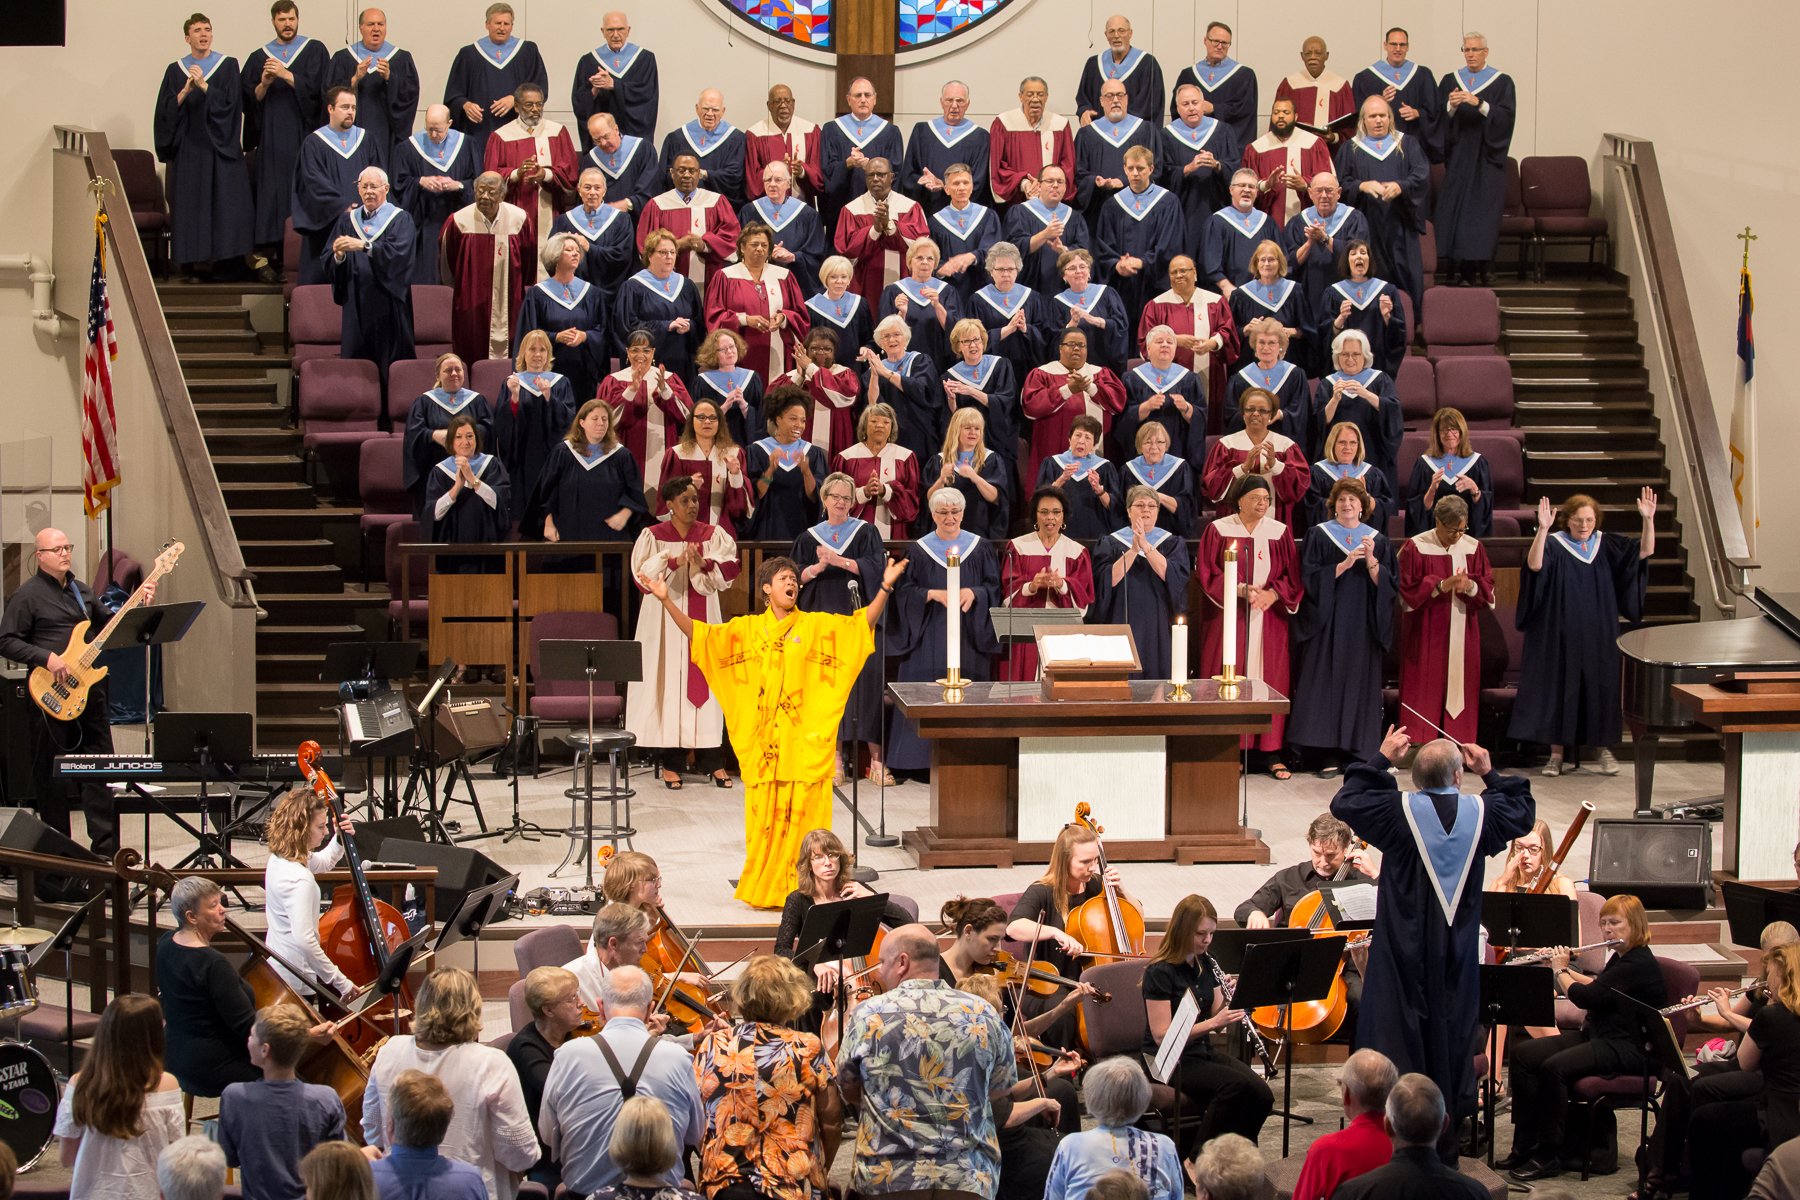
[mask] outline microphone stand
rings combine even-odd
[[[885,702],[885,644],[886,626],[892,598],[890,594],[890,604],[884,605],[878,619],[876,631],[876,652],[879,659],[877,670],[877,699],[878,737],[884,774],[879,782],[879,832],[869,834],[865,840],[870,847],[889,848],[899,845],[899,836],[887,833],[886,826],[885,795],[887,788],[885,780],[889,771],[886,709]],[[886,554],[884,545],[881,557],[885,568]]]
[[[846,755],[850,768],[852,823],[852,836],[850,878],[857,883],[871,883],[880,877],[875,870],[861,864],[859,848],[862,821],[859,804],[859,786],[861,777],[859,744],[853,732]],[[853,613],[862,607],[861,589],[858,580],[853,577],[846,582],[852,599]],[[840,974],[840,1005],[842,1000],[842,987]]]

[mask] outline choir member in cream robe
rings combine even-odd
[[[1233,174],[1229,188],[1232,203],[1215,211],[1202,229],[1200,245],[1200,281],[1229,299],[1234,289],[1252,278],[1251,260],[1254,249],[1263,242],[1278,236],[1280,225],[1254,204],[1259,183],[1250,168],[1241,168]]]
[[[601,379],[597,395],[609,405],[616,435],[643,467],[646,492],[656,494],[662,486],[666,452],[676,443],[693,407],[689,392],[680,377],[655,360],[656,341],[648,331],[637,330],[628,335],[626,346],[627,365]]]
[[[558,215],[552,227],[551,233],[573,233],[581,240],[585,254],[577,275],[603,289],[610,299],[615,298],[620,286],[637,265],[637,251],[634,224],[622,211],[606,202],[607,186],[604,172],[592,166],[583,169],[578,177],[576,188],[580,203]]]
[[[1078,121],[1084,126],[1102,115],[1101,95],[1106,83],[1117,80],[1125,86],[1129,113],[1153,123],[1161,118],[1166,94],[1161,66],[1153,56],[1132,44],[1133,32],[1129,19],[1120,14],[1108,18],[1103,31],[1108,47],[1085,61],[1077,88],[1075,107]]]
[[[474,183],[474,202],[453,213],[444,225],[439,241],[442,277],[452,286],[452,340],[457,352],[470,360],[507,356],[525,288],[525,276],[532,271],[538,252],[531,234],[528,213],[503,199],[505,183],[496,172],[479,175]]]
[[[1162,184],[1180,199],[1186,227],[1185,246],[1197,249],[1206,220],[1229,201],[1227,181],[1242,159],[1230,127],[1203,112],[1204,98],[1198,86],[1189,82],[1176,90],[1175,117],[1163,127],[1159,158],[1163,167]]]
[[[638,246],[643,249],[651,232],[659,229],[673,234],[677,241],[677,271],[693,280],[703,294],[709,278],[733,258],[740,229],[735,211],[726,196],[700,186],[700,168],[696,155],[678,154],[668,170],[673,188],[651,198],[638,218]]]
[[[993,200],[989,180],[990,140],[988,131],[968,118],[970,94],[966,84],[953,80],[943,85],[939,95],[940,116],[915,124],[908,139],[900,175],[901,186],[931,214],[948,204],[948,169],[959,163],[971,169],[971,193],[976,202],[985,205]]]
[[[1152,680],[1169,678],[1172,664],[1171,627],[1175,616],[1185,614],[1192,563],[1185,540],[1155,525],[1159,508],[1154,488],[1136,484],[1125,492],[1125,514],[1129,523],[1097,541],[1092,552],[1096,599],[1087,614],[1089,624],[1129,624],[1142,666],[1132,677]]]
[[[1373,365],[1388,376],[1395,377],[1408,349],[1401,291],[1393,284],[1372,274],[1373,255],[1369,242],[1360,239],[1347,242],[1341,255],[1342,277],[1335,281],[1322,297],[1322,306],[1312,310],[1318,328],[1313,336],[1315,345],[1328,345],[1346,329],[1361,331],[1373,349]]]
[[[843,206],[836,219],[833,243],[835,251],[855,264],[851,288],[871,304],[878,303],[885,288],[903,277],[906,252],[911,243],[928,236],[923,209],[915,201],[893,190],[894,174],[889,159],[871,158],[864,169],[869,190]]]
[[[1243,155],[1243,166],[1254,171],[1259,179],[1258,208],[1269,214],[1277,231],[1305,207],[1309,183],[1314,175],[1332,169],[1330,149],[1325,140],[1295,125],[1294,103],[1290,100],[1278,99],[1272,105],[1269,130],[1246,146]]]
[[[515,119],[497,127],[485,140],[484,170],[498,172],[506,179],[508,200],[527,211],[540,248],[544,245],[570,194],[574,192],[579,171],[573,139],[563,125],[544,116],[545,91],[537,84],[522,84],[513,95]]]
[[[1296,124],[1320,137],[1330,146],[1338,145],[1356,110],[1351,82],[1326,67],[1329,52],[1324,39],[1315,35],[1305,39],[1300,50],[1304,70],[1286,75],[1277,86],[1275,101],[1288,100],[1293,104]]]
[[[764,181],[767,167],[778,162],[784,165],[799,197],[806,202],[818,195],[822,186],[820,147],[821,129],[816,123],[796,115],[794,91],[787,84],[777,83],[769,88],[766,103],[768,115],[745,130],[745,185],[753,191]]]
[[[597,113],[586,122],[587,141],[591,144],[583,159],[583,165],[599,168],[606,177],[610,204],[635,221],[653,194],[659,192],[667,178],[648,136],[623,135],[611,113]]]
[[[745,364],[762,378],[766,385],[787,372],[794,343],[803,341],[811,324],[798,279],[787,269],[770,261],[774,235],[768,227],[758,224],[744,227],[737,238],[738,261],[712,275],[706,290],[706,321],[709,329],[735,330],[746,342]]]
[[[1216,505],[1219,517],[1229,516],[1236,509],[1231,499],[1231,486],[1246,475],[1257,475],[1267,479],[1275,498],[1275,518],[1288,525],[1291,513],[1306,493],[1310,479],[1310,467],[1303,451],[1295,441],[1272,430],[1279,403],[1274,394],[1255,387],[1239,396],[1239,412],[1245,427],[1213,441],[1201,474],[1201,494]]]
[[[1468,507],[1459,497],[1446,495],[1433,508],[1435,527],[1403,542],[1398,557],[1398,585],[1401,602],[1400,709],[1396,723],[1409,731],[1422,725],[1421,739],[1438,730],[1459,742],[1473,741],[1478,731],[1481,656],[1480,607],[1495,607],[1493,572],[1484,547],[1466,532]]]
[[[511,513],[515,523],[548,458],[573,421],[577,405],[567,378],[552,370],[552,350],[549,336],[540,330],[532,330],[522,340],[513,371],[493,405],[493,450],[517,485],[519,505]]]
[[[1136,339],[1141,354],[1148,355],[1148,332],[1161,325],[1170,329],[1176,336],[1175,362],[1202,377],[1211,414],[1219,413],[1229,375],[1230,365],[1238,356],[1241,334],[1228,302],[1220,293],[1198,287],[1198,268],[1194,257],[1183,253],[1168,261],[1169,289],[1153,297],[1145,306],[1137,324]],[[1212,417],[1207,432],[1216,432],[1216,415]]]
[[[1419,139],[1428,148],[1436,142],[1442,115],[1438,101],[1436,81],[1430,70],[1409,59],[1410,36],[1407,30],[1397,26],[1388,30],[1384,39],[1382,58],[1353,76],[1352,85],[1354,100],[1359,114],[1365,101],[1372,96],[1380,96],[1393,110],[1395,129]]]
[[[977,319],[966,317],[950,329],[950,346],[956,358],[942,374],[942,387],[953,410],[972,407],[982,411],[988,447],[1010,464],[1016,462],[1019,421],[1019,385],[1011,364],[999,356],[986,353],[989,337],[986,327]]]
[[[1030,457],[1026,465],[1026,478],[1036,478],[1041,460],[1066,448],[1073,418],[1082,412],[1101,422],[1104,431],[1124,406],[1124,385],[1110,370],[1088,362],[1088,334],[1073,328],[1059,335],[1059,359],[1033,368],[1024,385],[1021,406],[1030,426]]]
[[[412,54],[387,39],[387,18],[382,9],[365,7],[359,16],[360,39],[332,55],[325,87],[349,87],[355,94],[357,105],[356,124],[367,131],[381,163],[385,164],[395,145],[411,136],[421,94],[419,76]],[[472,158],[479,161],[479,147],[471,150]]]
[[[810,296],[819,289],[819,271],[828,253],[825,235],[817,210],[793,193],[791,172],[786,162],[776,161],[765,166],[760,177],[761,193],[738,211],[741,228],[760,223],[770,229],[774,241],[769,260],[793,274],[802,295]]]
[[[280,261],[285,222],[290,213],[294,169],[301,143],[318,126],[330,59],[323,43],[300,33],[298,8],[291,1],[285,9],[278,3],[270,15],[276,38],[246,56],[241,74],[243,126],[242,147],[246,154],[256,152],[250,189],[255,199],[253,234],[255,246]]]
[[[644,680],[628,687],[624,726],[656,759],[665,788],[679,790],[689,751],[694,751],[696,771],[729,788],[723,749],[723,713],[689,651],[689,638],[652,603],[640,607],[635,635],[643,654]],[[740,572],[737,545],[728,531],[699,520],[699,491],[691,477],[674,476],[659,489],[668,517],[640,532],[631,555],[632,579],[661,578],[667,586],[669,598],[693,620],[717,624],[722,618],[719,595],[730,588]]]
[[[577,64],[571,94],[572,109],[580,126],[585,129],[592,116],[607,114],[624,133],[643,140],[653,137],[660,103],[659,69],[655,53],[630,41],[630,23],[624,12],[612,11],[602,17],[603,43],[583,55]],[[588,150],[593,143],[587,141],[582,150]]]
[[[820,130],[821,191],[819,196],[821,216],[828,228],[836,229],[839,213],[853,198],[868,190],[867,171],[874,160],[883,159],[891,165],[902,161],[903,147],[900,130],[874,111],[878,96],[871,81],[863,76],[852,80],[845,95],[847,110]]]
[[[444,105],[433,105],[427,110],[425,130],[395,146],[393,180],[396,203],[411,215],[417,230],[413,282],[429,284],[441,284],[440,236],[447,221],[474,198],[474,183],[481,169],[462,134],[450,128],[449,110]]]
[[[1031,500],[1034,530],[1012,539],[1007,546],[1002,569],[1002,604],[1013,607],[1074,609],[1083,612],[1094,600],[1092,560],[1083,545],[1065,534],[1065,507],[1062,492],[1055,487],[1038,487]],[[1029,681],[1037,677],[1038,660],[1034,642],[1011,643],[1001,667],[1001,678]]]
[[[1435,411],[1430,426],[1430,440],[1423,455],[1413,464],[1405,493],[1407,534],[1424,532],[1430,525],[1437,499],[1454,494],[1468,506],[1467,522],[1470,534],[1478,538],[1490,536],[1493,527],[1492,474],[1485,457],[1471,447],[1467,422],[1458,409],[1446,406]]]
[[[831,460],[854,444],[857,409],[864,385],[853,368],[839,365],[836,360],[837,340],[833,330],[816,327],[807,333],[803,344],[796,344],[792,368],[773,382],[792,385],[806,391],[813,401],[804,436],[809,442],[823,449]]]
[[[1027,76],[1020,85],[1019,107],[1002,113],[990,125],[990,184],[996,203],[1005,206],[1021,203],[1035,194],[1042,171],[1052,164],[1060,166],[1067,181],[1075,178],[1074,132],[1067,118],[1048,110],[1048,85],[1040,76]]]
[[[1258,109],[1258,85],[1254,70],[1229,56],[1234,37],[1231,27],[1215,20],[1207,26],[1203,36],[1205,54],[1202,59],[1181,71],[1176,78],[1175,92],[1178,97],[1184,84],[1194,84],[1203,92],[1205,112],[1231,128],[1236,146],[1247,146],[1256,135],[1255,122]],[[1172,104],[1171,117],[1178,113]]]
[[[489,5],[484,37],[459,49],[452,62],[446,82],[444,103],[452,109],[456,128],[470,136],[476,150],[483,154],[491,134],[507,117],[516,113],[517,89],[527,83],[535,85],[541,96],[547,95],[548,75],[536,43],[512,36],[515,15],[509,4]]]
[[[891,405],[877,401],[864,408],[857,421],[858,442],[837,456],[831,465],[832,471],[850,475],[857,487],[855,516],[872,523],[883,540],[900,540],[909,537],[913,520],[918,516],[920,497],[919,481],[920,469],[919,458],[893,438],[899,421]]]
[[[1415,313],[1423,310],[1423,271],[1420,241],[1427,226],[1430,167],[1426,144],[1420,137],[1395,131],[1388,102],[1375,95],[1363,102],[1357,135],[1338,150],[1337,173],[1346,201],[1356,206],[1366,219],[1379,273],[1398,282],[1413,297]]]
[[[695,399],[679,441],[663,452],[659,474],[665,481],[683,474],[694,478],[699,491],[699,519],[721,527],[734,536],[747,532],[754,498],[745,469],[745,451],[730,438],[719,402],[709,398]]]

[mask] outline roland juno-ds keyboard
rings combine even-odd
[[[200,764],[187,762],[167,762],[148,756],[112,753],[62,755],[55,758],[55,775],[60,778],[92,780],[103,783],[153,782],[162,783],[248,783],[285,784],[301,782],[302,776],[295,756],[291,754],[256,754],[249,761],[233,764],[213,763],[203,768]],[[341,771],[341,760],[322,757],[318,764],[334,775]]]

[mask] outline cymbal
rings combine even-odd
[[[9,945],[31,946],[47,942],[54,936],[54,932],[37,928],[11,925],[0,925],[0,946]]]

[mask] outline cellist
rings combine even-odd
[[[330,869],[345,855],[338,833],[353,835],[353,826],[347,814],[339,820],[337,832],[332,831],[329,802],[309,787],[299,786],[286,793],[277,803],[268,822],[266,840],[270,853],[265,869],[265,897],[268,947],[280,958],[271,963],[287,983],[305,996],[315,996],[322,986],[340,1000],[352,997],[358,987],[330,960],[320,942],[318,930],[322,896],[316,874]],[[301,979],[288,969],[289,962],[305,974]]]
[[[607,901],[632,905],[642,910],[651,918],[651,928],[642,966],[666,974],[685,955],[686,943],[663,908],[660,867],[650,855],[635,851],[624,851],[612,856],[606,863],[600,891]],[[703,988],[711,987],[705,964],[696,951],[687,961],[679,976],[680,982]],[[668,939],[662,947],[657,944],[659,937]]]

